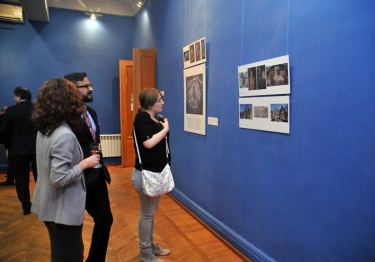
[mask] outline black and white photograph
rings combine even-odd
[[[282,122],[287,123],[288,121],[288,104],[271,104],[271,121]]]
[[[247,70],[246,72],[243,72],[239,73],[239,80],[240,90],[241,88],[245,88],[248,89],[249,87],[248,74]]]
[[[285,64],[281,64],[270,66],[268,66],[266,70],[267,78],[267,87],[270,86],[274,86],[287,85],[289,84],[288,71],[289,73],[288,67],[288,63],[283,63]]]
[[[240,104],[240,119],[246,119],[251,120],[253,119],[252,110],[252,104]]]
[[[193,75],[185,78],[186,84],[186,113],[189,114],[193,114],[202,115],[203,113],[203,74],[199,74],[197,75]]]
[[[184,131],[205,135],[206,129],[206,71],[205,73],[206,68],[204,63],[184,70]]]
[[[239,98],[239,127],[241,128],[250,129],[273,132],[283,133],[290,134],[290,109],[289,96],[264,96],[262,97],[247,97]]]
[[[253,96],[276,95],[286,94],[290,94],[290,80],[289,59],[289,55],[284,56],[256,62],[244,65],[238,67],[238,75],[241,75],[241,73],[247,72],[248,76],[248,81],[249,85],[248,89],[242,88],[240,81],[239,84],[239,97]],[[239,78],[239,81],[243,79]]]

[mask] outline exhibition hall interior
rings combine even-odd
[[[161,114],[169,122],[170,165],[175,185],[172,191],[162,196],[155,218],[155,241],[159,241],[171,251],[169,255],[158,257],[166,261],[260,261],[297,262],[374,261],[375,255],[375,134],[375,122],[373,118],[375,90],[371,77],[375,62],[374,1],[278,0],[126,0],[82,0],[62,1],[56,0],[0,1],[0,107],[15,105],[14,90],[18,85],[31,91],[33,103],[39,90],[48,79],[61,78],[72,72],[86,72],[92,86],[94,100],[88,105],[96,110],[104,161],[113,180],[107,185],[113,220],[106,261],[139,261],[138,231],[139,199],[132,185],[132,174],[136,157],[133,141],[133,121],[140,107],[139,94],[145,88],[159,89],[163,105]],[[17,251],[30,254],[24,259],[8,252],[0,252],[1,261],[41,261],[30,255],[43,250],[49,258],[49,241],[47,229],[34,213],[24,216],[14,187],[0,186],[0,214],[0,244],[7,247],[20,245]],[[83,224],[84,252],[87,257],[93,220],[86,213]],[[6,179],[8,163],[3,144],[0,148],[0,182]],[[18,227],[34,236],[34,240],[12,235]],[[36,184],[30,175],[31,198]]]

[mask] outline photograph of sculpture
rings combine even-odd
[[[202,59],[205,59],[206,57],[206,52],[205,47],[206,49],[205,43],[205,39],[202,39],[201,42],[201,49]]]
[[[256,71],[257,72],[256,81],[257,84],[256,85],[258,90],[265,89],[266,89],[266,74],[265,65],[260,65],[262,66],[257,66]]]
[[[198,40],[183,47],[183,53],[184,69],[206,62],[206,43],[205,38],[202,38]]]
[[[288,104],[271,104],[271,121],[282,122],[287,123],[288,121]]]
[[[246,72],[243,72],[239,73],[239,80],[240,88],[244,88],[248,89],[249,87],[248,74],[247,70]]]
[[[194,66],[184,70],[184,131],[192,132],[198,134],[205,135],[206,125],[206,87],[205,64],[199,64],[201,65]]]
[[[184,52],[184,61],[187,62],[189,61],[189,50],[188,50]]]
[[[244,119],[251,120],[253,119],[252,110],[252,104],[240,104],[240,119]]]
[[[289,55],[284,56],[266,60],[244,65],[238,67],[238,76],[243,75],[246,71],[248,75],[248,82],[249,86],[248,89],[243,88],[243,84],[239,83],[239,97],[252,96],[274,95],[283,94],[290,94],[290,84]],[[244,81],[240,78],[239,76],[239,81]]]
[[[196,44],[195,42],[195,49],[196,57],[196,61],[199,61],[201,59],[200,44],[198,41]]]
[[[248,68],[248,74],[249,90],[254,90],[258,89],[256,87],[256,67],[251,67],[253,68]]]
[[[266,71],[267,73],[267,86],[273,86],[288,85],[289,81],[288,80],[288,63],[283,63],[285,64],[280,64],[272,66],[267,67]]]
[[[268,110],[269,110],[268,106],[254,106],[254,117],[257,118],[268,118]]]
[[[190,45],[190,49],[189,47],[190,53],[190,63],[196,62],[195,61],[195,54],[194,45]]]
[[[263,97],[249,97],[239,98],[239,127],[241,128],[283,133],[290,134],[290,109],[289,96],[265,96]]]

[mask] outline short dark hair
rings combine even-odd
[[[64,78],[69,80],[75,84],[79,81],[83,81],[86,76],[87,78],[87,74],[84,72],[72,72],[74,73],[70,73],[64,76]]]
[[[23,100],[30,101],[31,101],[32,96],[31,92],[27,89],[23,87],[19,86],[17,87],[13,90],[15,96],[18,97]]]

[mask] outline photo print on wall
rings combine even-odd
[[[290,134],[290,122],[289,124],[290,114],[289,110],[290,106],[289,101],[289,96],[266,96],[264,97],[253,97],[239,98],[239,127],[242,128],[259,130],[283,133]]]
[[[205,80],[206,82],[205,69],[205,63],[184,70],[184,131],[205,135],[206,129],[206,87]]]
[[[183,48],[183,53],[184,69],[206,62],[206,42],[205,38],[202,38],[184,47]]]
[[[272,95],[281,94],[290,94],[289,57],[288,55],[245,65],[239,66],[238,68],[239,90],[239,97],[250,96]]]

